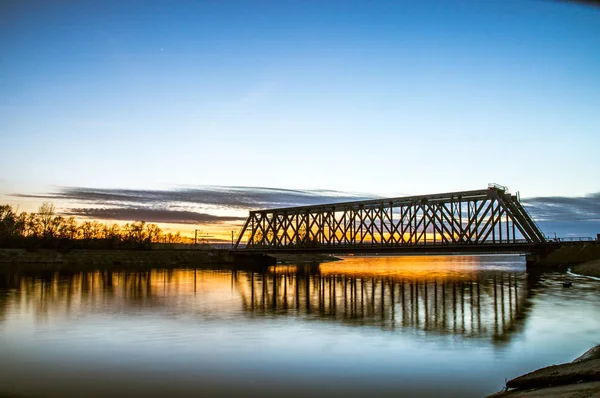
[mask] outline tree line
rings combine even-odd
[[[18,212],[9,205],[0,205],[0,247],[11,248],[55,248],[59,249],[82,248],[115,249],[150,249],[152,243],[180,243],[182,238],[179,232],[175,234],[165,233],[155,224],[147,223],[143,221],[135,221],[121,226],[117,224],[107,224],[96,221],[85,221],[80,223],[73,217],[64,217],[57,214],[54,205],[50,203],[43,203],[36,213]]]

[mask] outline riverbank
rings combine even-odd
[[[0,269],[37,270],[79,270],[97,268],[106,269],[124,267],[157,267],[170,268],[183,266],[206,265],[274,265],[277,261],[272,257],[258,253],[236,253],[224,250],[77,250],[61,251],[45,249],[31,251],[23,249],[0,249]]]
[[[580,264],[573,266],[571,269],[573,273],[584,275],[600,278],[600,259],[590,261]]]
[[[566,244],[548,253],[541,259],[534,264],[535,270],[540,271],[567,271],[569,267],[573,269],[576,267],[582,270],[582,274],[591,275],[585,272],[597,272],[598,268],[597,262],[600,261],[600,242],[596,241]]]
[[[523,397],[530,398],[553,396],[564,398],[587,397],[600,397],[600,344],[569,363],[545,367],[505,382],[507,391],[500,392],[492,395],[487,398]]]
[[[339,258],[324,254],[287,254],[267,255],[256,253],[233,252],[226,250],[199,249],[195,250],[77,250],[61,251],[45,249],[36,250],[14,249],[0,249],[0,269],[39,270],[83,270],[91,268],[101,268],[105,269],[125,267],[129,268],[150,267],[173,268],[200,265],[220,265],[253,266],[260,265],[264,266],[273,265],[277,263],[286,264],[321,263],[342,260]]]

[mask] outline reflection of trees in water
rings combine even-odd
[[[20,312],[29,311],[39,320],[44,320],[53,315],[96,312],[135,312],[142,307],[161,307],[165,306],[169,296],[176,296],[183,292],[195,290],[197,272],[193,270],[168,270],[110,271],[76,272],[56,271],[24,273],[0,273],[0,321],[5,316],[7,306],[12,305]],[[229,281],[230,273],[219,272],[223,280]],[[202,275],[215,274],[218,271],[202,271]]]
[[[31,311],[38,320],[46,320],[50,315],[59,314],[69,314],[89,310],[98,304],[110,301],[117,303],[122,299],[133,303],[137,300],[144,300],[150,298],[152,294],[149,284],[150,278],[147,272],[124,273],[118,273],[98,271],[94,272],[49,272],[24,273],[18,276],[13,276],[15,282],[12,287],[15,291],[12,303],[18,306],[20,311]]]
[[[373,325],[388,329],[410,328],[428,332],[461,335],[469,337],[489,337],[496,341],[504,340],[521,327],[529,304],[529,289],[526,275],[506,272],[486,272],[477,274],[472,279],[458,278],[406,279],[394,276],[358,276],[339,274],[324,274],[289,270],[280,272],[247,273],[247,283],[238,282],[245,309],[255,314],[302,314],[310,318],[338,321],[353,325]]]
[[[9,297],[10,293],[9,289],[11,289],[18,285],[18,281],[15,275],[11,273],[0,273],[0,322],[4,321],[7,313],[10,302]]]

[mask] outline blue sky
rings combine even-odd
[[[125,1],[2,1],[0,10],[0,194],[10,203],[23,201],[7,194],[47,192],[58,187],[159,189],[208,185],[340,190],[378,196],[428,193],[482,188],[494,181],[530,197],[585,195],[600,192],[600,114],[600,8],[576,3],[553,1],[439,1],[398,1]]]

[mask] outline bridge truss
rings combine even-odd
[[[427,195],[358,201],[318,205],[250,211],[249,216],[238,236],[235,248],[245,244],[246,249],[275,250],[389,248],[400,248],[499,245],[530,245],[545,242],[545,237],[515,195],[511,195],[505,187],[491,184],[488,189]]]

